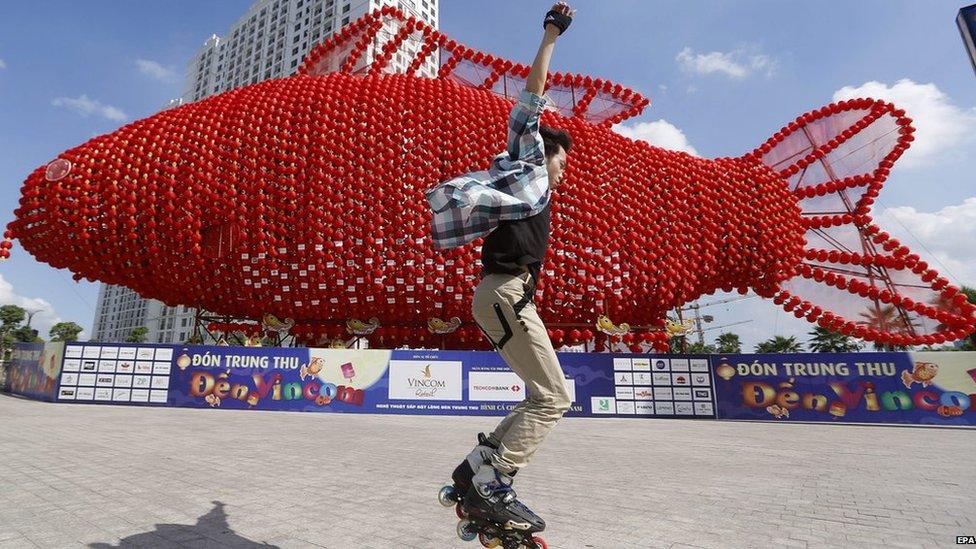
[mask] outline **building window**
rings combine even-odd
[[[291,64],[291,67],[294,68],[297,66],[298,60],[296,59],[297,60],[293,60]]]
[[[349,22],[349,17],[346,17],[342,19],[341,25],[344,26],[348,24]]]
[[[351,6],[348,4],[347,4],[343,6],[342,13],[344,14],[349,12]]]

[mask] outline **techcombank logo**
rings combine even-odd
[[[525,399],[525,388],[521,379],[512,372],[470,372],[468,380],[468,395],[470,401],[495,401],[516,402]]]
[[[393,399],[412,400],[451,400],[458,401],[462,400],[461,362],[455,361],[406,361],[390,360],[389,398]]]

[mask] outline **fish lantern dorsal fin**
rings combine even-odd
[[[318,76],[336,72],[355,75],[373,75],[383,73],[399,73],[420,77],[447,79],[466,86],[486,90],[514,101],[524,86],[530,67],[466,47],[416,18],[407,16],[393,6],[386,6],[350,23],[311,50],[297,71],[298,75]],[[609,126],[640,114],[650,101],[641,94],[614,82],[577,74],[550,73],[546,92],[562,116],[581,118],[592,124]],[[397,67],[388,62],[397,53],[410,61],[409,65]],[[374,50],[382,53],[371,59],[367,57],[365,45],[379,41]]]

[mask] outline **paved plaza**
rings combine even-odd
[[[494,418],[358,415],[73,405],[42,403],[1,395],[0,400],[0,548],[45,547],[183,547],[474,548],[479,544],[456,539],[454,511],[437,505],[436,494],[461,456],[470,450],[476,431],[491,429]],[[518,480],[519,493],[547,522],[550,548],[683,547],[950,547],[958,535],[976,535],[976,431],[957,429],[634,419],[565,419]]]

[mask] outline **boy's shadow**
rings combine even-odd
[[[118,545],[99,543],[88,544],[90,549],[133,549],[145,547],[158,546],[162,538],[176,545],[191,544],[195,546],[206,546],[207,541],[214,542],[214,546],[241,548],[276,548],[276,546],[265,543],[258,543],[241,537],[229,528],[223,502],[213,501],[214,508],[205,515],[199,517],[195,525],[171,524],[157,524],[154,531],[131,535],[120,540]]]

